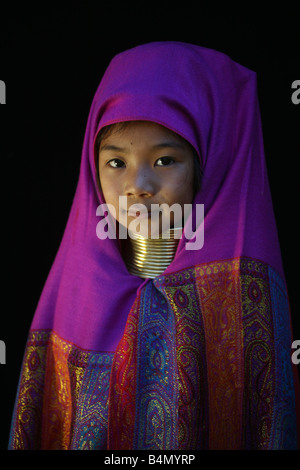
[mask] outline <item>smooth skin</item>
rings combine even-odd
[[[183,215],[184,204],[192,204],[194,192],[194,172],[193,149],[191,145],[177,134],[158,124],[146,121],[132,121],[123,128],[121,124],[115,126],[108,136],[103,138],[100,144],[98,164],[101,189],[106,203],[111,205],[115,208],[117,221],[130,229],[138,217],[140,224],[140,234],[150,229],[152,204],[166,204],[168,208],[175,204],[179,204]],[[165,210],[160,217],[159,231],[164,230],[165,224],[172,226],[182,222],[175,219],[172,211]],[[129,209],[134,204],[143,205],[144,210],[140,211]],[[140,209],[137,205],[134,209]]]

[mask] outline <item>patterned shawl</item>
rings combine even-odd
[[[289,305],[265,163],[255,73],[236,63],[223,53],[193,45],[176,42],[158,42],[139,46],[119,54],[111,61],[97,90],[88,117],[77,189],[61,244],[42,293],[30,329],[21,372],[12,424],[9,449],[23,449],[288,449],[297,447],[296,397],[291,358],[291,331]],[[201,187],[192,205],[204,204],[204,246],[198,250],[186,250],[187,237],[181,237],[174,260],[163,274],[152,280],[129,275],[120,253],[118,240],[100,240],[96,235],[98,205],[103,202],[97,183],[94,144],[97,133],[104,125],[131,120],[144,120],[159,123],[185,138],[197,150],[203,172]]]

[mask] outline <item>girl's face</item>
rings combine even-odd
[[[192,204],[194,189],[194,174],[193,149],[190,144],[173,132],[158,124],[144,121],[132,121],[122,129],[117,126],[101,141],[99,151],[99,175],[101,188],[106,203],[112,205],[116,212],[116,219],[124,226],[143,235],[159,231],[160,233],[169,227],[182,226],[182,216],[179,221],[178,211],[167,210],[174,204],[180,205],[183,217],[184,204]],[[165,205],[163,211],[157,211],[157,206],[151,209],[152,204]],[[153,228],[154,220],[159,220],[159,227]],[[138,204],[134,208],[130,209],[133,204]]]

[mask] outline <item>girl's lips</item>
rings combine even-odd
[[[146,206],[142,204],[136,203],[138,204],[132,204],[129,208],[127,212],[127,215],[130,217],[136,218],[138,217],[142,219],[147,218],[149,218],[151,215],[151,208],[149,208]]]
[[[145,211],[133,210],[129,210],[127,214],[130,217],[142,219],[145,219],[151,217],[151,211]]]

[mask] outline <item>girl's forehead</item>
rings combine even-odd
[[[104,147],[102,146],[109,141],[128,141],[132,144],[140,142],[159,145],[172,144],[179,147],[191,146],[185,139],[173,131],[162,125],[151,121],[129,121],[127,122],[117,123],[100,130],[99,135],[99,139],[101,143],[100,150]]]

